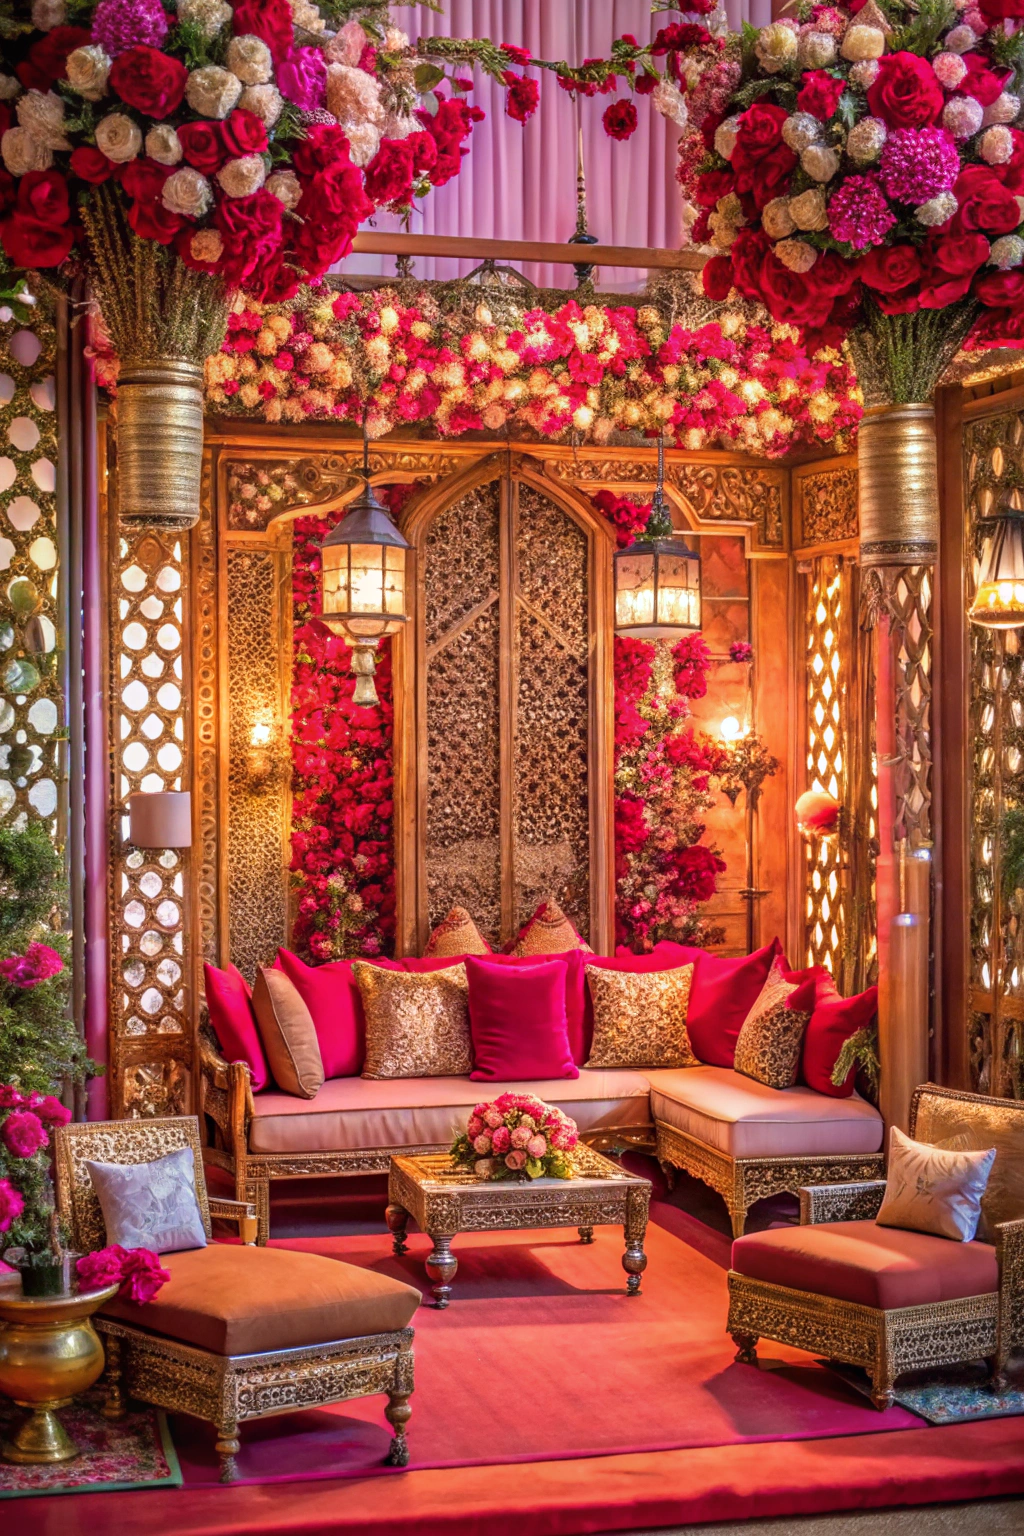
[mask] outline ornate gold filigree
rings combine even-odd
[[[793,481],[795,526],[799,531],[793,540],[804,546],[831,543],[857,538],[858,532],[858,477],[855,463],[794,474]]]
[[[836,1221],[859,1220],[874,1220],[880,1208],[886,1185],[884,1180],[871,1180],[838,1185],[813,1185],[801,1187],[799,1191],[801,1224],[818,1224]]]
[[[784,541],[782,508],[786,471],[756,466],[671,461],[666,465],[665,482],[685,501],[695,517],[702,521],[737,521],[756,525],[762,545],[781,546]],[[653,460],[609,457],[604,459],[554,460],[544,466],[551,478],[586,485],[594,484],[619,485],[640,481],[654,483],[656,470]]]

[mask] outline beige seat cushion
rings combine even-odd
[[[285,1153],[337,1151],[387,1147],[448,1146],[475,1104],[507,1091],[528,1092],[565,1111],[584,1131],[598,1127],[650,1125],[648,1077],[641,1072],[581,1069],[579,1078],[505,1083],[473,1083],[466,1077],[372,1080],[355,1077],[327,1080],[312,1100],[306,1102],[272,1090],[254,1096],[255,1116],[249,1133],[252,1152]]]
[[[882,1146],[883,1122],[877,1110],[856,1094],[846,1099],[829,1098],[802,1085],[779,1091],[723,1067],[702,1066],[688,1069],[649,1072],[653,1117],[734,1158],[874,1153]]]
[[[101,1308],[104,1314],[224,1356],[261,1353],[398,1330],[408,1324],[421,1300],[419,1291],[389,1277],[315,1254],[214,1243],[205,1248],[161,1255],[161,1262],[172,1274],[153,1301],[139,1306],[118,1296]]]

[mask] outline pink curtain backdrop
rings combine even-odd
[[[674,174],[679,130],[638,97],[639,127],[628,141],[617,143],[606,136],[600,120],[607,105],[623,92],[581,100],[577,107],[549,72],[540,72],[541,99],[538,110],[524,127],[504,114],[504,92],[477,68],[472,101],[484,109],[488,119],[474,128],[469,155],[458,178],[428,196],[412,216],[411,233],[565,242],[572,235],[576,218],[577,121],[583,128],[589,231],[605,243],[674,248],[680,239],[680,201]],[[540,58],[577,61],[589,56],[607,56],[613,39],[627,32],[644,42],[679,13],[651,15],[650,0],[445,0],[443,15],[415,6],[395,8],[395,19],[412,37],[446,35],[481,37],[520,44]],[[745,19],[761,26],[771,19],[771,0],[725,0],[731,28]],[[542,286],[572,287],[576,281],[570,266],[529,264],[521,269],[530,280]],[[417,277],[449,279],[466,274],[474,263],[418,257],[414,265]],[[346,273],[393,275],[394,257],[352,256],[340,267]],[[602,288],[642,287],[643,275],[632,269],[604,269],[599,275]],[[398,220],[382,215],[375,223],[379,230],[399,229]]]

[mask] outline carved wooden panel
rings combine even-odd
[[[805,623],[807,703],[806,718],[807,788],[825,791],[844,805],[847,799],[846,738],[848,720],[844,707],[850,685],[848,634],[848,592],[841,561],[832,555],[816,559],[808,579]],[[825,966],[838,978],[843,948],[847,896],[843,851],[840,837],[829,839],[812,838],[804,843],[806,864],[805,895],[806,963]]]
[[[781,547],[784,543],[783,505],[787,471],[755,465],[679,461],[669,457],[665,470],[666,485],[682,499],[699,521],[730,521],[755,524],[759,542],[766,547]],[[639,455],[635,457],[584,458],[549,462],[545,470],[555,478],[585,486],[602,485],[624,485],[642,480],[653,486],[656,476],[656,463]]]
[[[832,543],[857,538],[859,530],[858,503],[858,481],[856,464],[850,463],[825,467],[811,466],[793,471],[794,543],[804,546]]]

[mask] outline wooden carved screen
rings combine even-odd
[[[513,935],[545,896],[553,895],[594,947],[607,942],[609,928],[600,891],[611,888],[605,819],[610,801],[608,641],[600,633],[610,561],[606,536],[534,483],[515,477],[477,482],[423,523],[419,538],[418,731],[419,807],[417,839],[418,897],[414,939],[418,944],[454,904],[466,907],[495,947]]]

